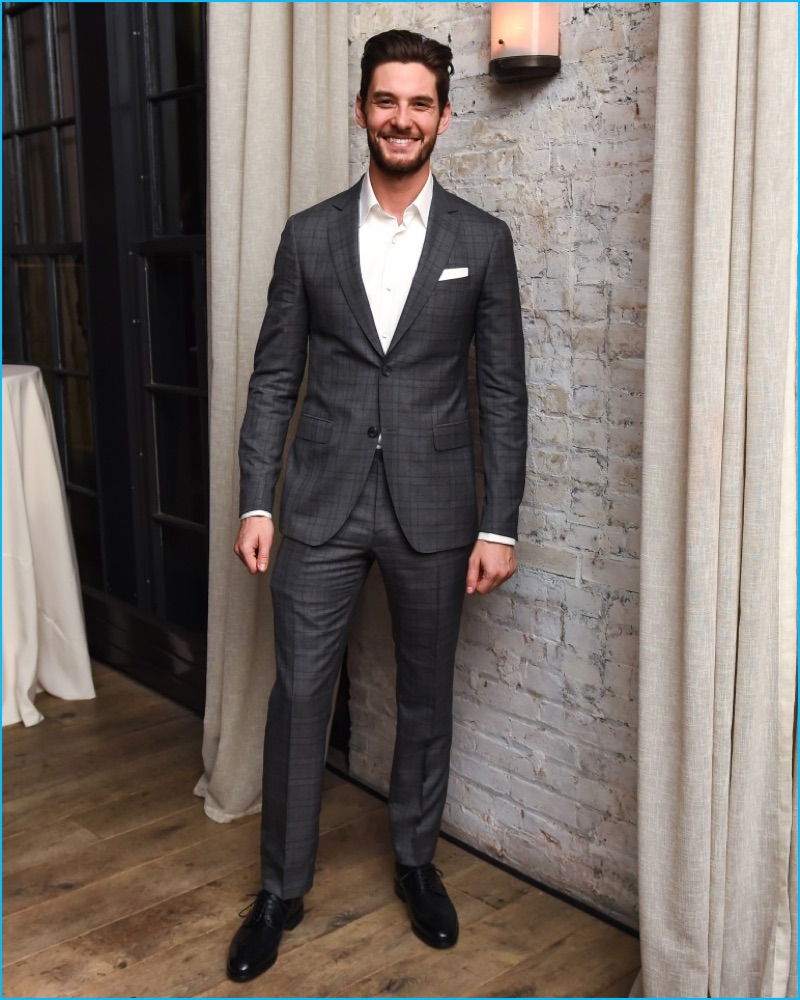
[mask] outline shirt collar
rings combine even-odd
[[[427,229],[433,193],[433,173],[429,172],[428,179],[419,194],[406,211],[415,208],[423,225]],[[359,203],[359,228],[364,224],[372,209],[376,206],[382,211],[371,184],[368,170],[364,176],[361,189]]]

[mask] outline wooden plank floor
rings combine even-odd
[[[192,789],[200,771],[201,721],[189,712],[110,669],[95,664],[96,702],[65,702],[41,694],[36,701],[46,721],[28,730],[19,725],[3,729],[4,824],[3,997],[324,997],[443,997],[626,996],[639,963],[638,944],[632,937],[442,841],[436,858],[460,914],[461,938],[450,952],[428,949],[409,932],[405,910],[392,891],[392,859],[385,805],[356,787],[328,772],[322,815],[318,872],[302,925],[285,936],[277,966],[250,984],[232,984],[225,977],[226,948],[258,883],[258,816],[221,826],[207,819]]]

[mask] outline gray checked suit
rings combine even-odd
[[[397,860],[413,866],[431,861],[446,796],[452,723],[453,668],[469,556],[479,531],[515,538],[525,478],[527,395],[517,275],[510,232],[505,224],[435,184],[421,258],[390,347],[384,355],[361,276],[358,233],[360,182],[351,189],[289,219],[281,239],[258,343],[240,441],[241,511],[271,510],[288,427],[308,360],[307,394],[288,462],[280,514],[283,541],[273,571],[277,677],[270,700],[265,743],[262,827],[263,887],[286,898],[305,894],[313,879],[327,722],[351,614],[372,561],[378,561],[389,597],[397,668],[398,724],[390,793],[390,819]],[[485,484],[483,511],[478,512],[468,398],[468,357],[474,339]],[[466,269],[465,276],[440,281],[443,270]]]

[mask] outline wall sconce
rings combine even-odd
[[[492,2],[491,7],[491,60],[489,64],[489,72],[492,78],[499,82],[514,82],[553,75],[559,71],[561,64],[559,53],[559,3],[553,2],[529,3],[507,2]]]

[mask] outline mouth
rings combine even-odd
[[[393,148],[397,149],[408,148],[413,144],[419,142],[420,140],[416,138],[409,137],[387,136],[385,135],[380,137],[383,141]]]

